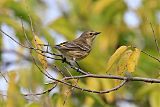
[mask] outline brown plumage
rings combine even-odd
[[[84,58],[89,54],[92,48],[92,44],[94,39],[95,39],[96,35],[100,34],[100,32],[88,31],[86,31],[80,35],[81,36],[76,39],[72,41],[67,41],[59,44],[54,47],[59,50],[66,59],[70,60],[74,60],[74,61],[83,59]]]

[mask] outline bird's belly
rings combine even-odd
[[[87,57],[89,53],[88,53],[84,51],[69,51],[64,54],[67,54],[63,56],[66,56],[67,59],[72,60],[80,60],[86,57],[86,55]]]

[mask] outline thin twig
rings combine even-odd
[[[54,70],[58,72],[61,72],[59,73],[63,76],[61,77],[66,77],[64,73],[55,65],[54,66]]]
[[[33,93],[23,94],[21,94],[25,96],[38,95],[42,95],[48,93],[54,89],[57,85],[57,82],[54,86],[49,89],[48,89],[45,91],[38,93]]]
[[[74,89],[74,87],[70,88],[72,89],[67,90],[66,94],[63,105],[65,105],[66,102],[69,95],[69,93],[71,93]],[[71,77],[73,77],[73,76],[69,70],[64,66],[64,67]],[[73,81],[75,82],[75,86],[79,85],[78,84],[78,80],[79,80],[78,78],[77,81]]]
[[[8,81],[1,71],[0,72],[1,76],[3,77],[6,82],[7,84],[8,82]]]
[[[160,54],[160,51],[157,39],[155,33],[154,29],[153,28],[151,21],[150,23],[152,30],[154,38],[154,39],[158,53]]]
[[[69,92],[71,92],[76,88],[72,87],[71,89],[66,92],[67,94],[64,100],[63,104],[64,106],[66,102],[69,95]],[[79,80],[78,78],[76,82],[75,80],[75,86],[79,85],[78,84],[78,80]]]
[[[20,43],[13,38],[8,34],[4,32],[4,31],[0,29],[0,32],[7,36],[8,37],[16,43],[21,46],[28,49],[33,50],[38,50],[42,52],[42,53],[46,53],[52,55],[62,57],[62,55],[57,54],[49,52],[47,52],[43,50],[37,48],[31,47],[26,46]],[[54,60],[58,60],[60,59],[56,59]],[[52,59],[53,59],[53,58],[52,57]]]
[[[84,75],[91,74],[88,72],[86,72],[82,70],[81,69],[74,66],[69,62],[67,60],[63,61],[71,67],[71,68]]]
[[[50,88],[42,92],[38,93],[34,93],[22,94],[24,96],[29,96],[42,95],[50,92],[57,86],[57,82],[56,82],[53,87]],[[5,96],[7,97],[8,96],[0,93],[0,95]]]
[[[151,55],[146,52],[141,50],[141,52],[154,59],[158,61],[159,63],[160,61],[158,58],[157,58]]]
[[[25,37],[30,47],[32,46],[32,45],[29,40],[25,31],[24,26],[22,19],[21,18],[22,29]]]

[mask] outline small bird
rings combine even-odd
[[[83,59],[88,56],[92,48],[93,41],[97,35],[101,33],[101,32],[90,31],[86,31],[82,33],[78,38],[71,41],[67,41],[59,44],[54,47],[61,52],[64,58],[66,58],[66,60],[77,61]]]

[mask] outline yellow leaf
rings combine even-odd
[[[95,78],[88,78],[87,81],[87,87],[92,90],[99,90],[100,89],[100,85],[99,80],[98,80]]]
[[[127,63],[129,59],[129,58],[133,51],[131,50],[127,50],[126,53],[125,51],[123,55],[122,53],[122,56],[119,61],[118,64],[116,74],[122,76],[123,76],[125,71],[127,71]],[[117,85],[122,81],[119,80],[115,80],[115,85]]]
[[[16,72],[13,72],[13,71],[9,73],[9,83],[7,84],[9,84],[7,92],[7,103],[6,107],[20,107],[24,105],[25,103],[25,101],[20,92],[18,87],[16,83]]]
[[[47,69],[48,66],[47,61],[45,57],[45,55],[43,51],[42,53],[43,49],[44,45],[43,47],[44,44],[42,40],[41,42],[41,39],[37,36],[35,34],[33,41],[33,43],[37,49],[40,49],[36,51],[37,53],[38,58],[44,69]]]
[[[14,107],[15,105],[14,100],[13,100],[16,95],[16,91],[15,93],[16,89],[15,83],[16,73],[15,72],[11,72],[10,74],[9,72],[9,79],[10,77],[9,81],[9,85],[7,93],[8,97],[7,103],[7,107]]]
[[[117,72],[118,75],[123,75],[123,72],[126,71],[127,71],[127,64],[129,63],[127,63],[130,57],[133,52],[132,50],[127,50],[122,56],[119,61],[118,63]]]
[[[160,88],[160,87],[157,87],[157,90],[155,90],[151,92],[149,97],[149,101],[151,105],[151,107],[159,107],[160,105],[160,93],[158,88]]]
[[[37,36],[35,34],[34,39],[34,43],[35,47],[39,48],[37,49],[42,49],[42,45],[44,44],[42,40]]]
[[[112,55],[107,63],[107,65],[106,68],[107,66],[106,70],[107,72],[118,59],[127,49],[129,47],[125,46],[120,46],[122,47],[119,47],[113,55]]]
[[[94,103],[94,99],[92,97],[88,96],[85,98],[85,103],[83,103],[89,107],[92,107]]]
[[[129,59],[128,62],[127,66],[128,70],[128,72],[134,72],[135,70],[135,68],[138,62],[139,58],[141,52],[140,49],[136,48],[135,49],[132,54],[131,54]]]
[[[102,90],[112,89],[114,86],[113,82],[115,81],[109,80],[101,80],[102,84]],[[107,102],[112,103],[115,101],[115,93],[113,92],[109,92],[111,93],[104,94],[104,97]]]

